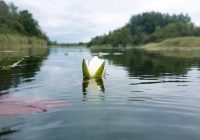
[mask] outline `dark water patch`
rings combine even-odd
[[[178,80],[168,81],[164,80],[162,81],[148,82],[132,83],[129,85],[133,85],[146,84],[151,84],[164,83],[177,83],[188,82],[192,82],[190,81],[182,81]]]
[[[0,138],[3,136],[12,134],[20,131],[19,129],[14,129],[6,127],[7,128],[4,128],[0,129]]]
[[[189,86],[187,85],[176,85],[179,86]]]
[[[139,91],[134,90],[129,92],[143,92],[145,91],[141,91],[137,90]]]

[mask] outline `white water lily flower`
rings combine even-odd
[[[94,57],[90,60],[90,62],[87,60],[83,59],[82,66],[83,76],[87,78],[98,77],[102,77],[105,73],[105,61],[100,59],[96,56]]]

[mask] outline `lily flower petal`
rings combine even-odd
[[[86,63],[85,59],[83,59],[82,66],[83,76],[86,77],[90,77],[90,74],[88,68],[87,61]]]
[[[105,62],[103,62],[97,71],[96,70],[95,77],[99,77],[103,76],[105,71],[104,66],[105,68]]]

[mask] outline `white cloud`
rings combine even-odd
[[[200,11],[199,6],[200,2],[196,0],[140,0],[142,1],[136,0],[84,0],[47,0],[4,0],[7,2],[13,2],[21,9],[28,9],[34,16],[39,22],[42,28],[52,40],[56,40],[59,42],[68,42],[89,41],[91,37],[103,34],[122,26],[127,23],[129,19],[132,14],[137,14],[142,12],[151,11],[158,11],[166,13],[188,13],[196,24],[200,25],[200,19],[199,15]]]

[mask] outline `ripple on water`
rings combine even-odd
[[[193,62],[183,60],[145,53],[128,51],[123,52],[120,56],[111,54],[116,54],[121,52],[109,52],[99,51],[102,53],[108,53],[108,55],[101,55],[102,58],[106,60],[107,75],[99,81],[91,80],[84,82],[81,71],[81,63],[83,58],[91,58],[93,53],[100,54],[94,50],[67,48],[50,48],[50,54],[43,60],[39,60],[32,58],[27,58],[21,64],[10,71],[3,71],[5,75],[5,79],[1,80],[0,85],[8,85],[5,90],[0,92],[0,114],[15,115],[5,111],[10,111],[22,116],[0,116],[0,132],[8,134],[10,130],[3,131],[1,128],[5,128],[11,123],[20,122],[19,117],[23,122],[18,132],[8,135],[8,139],[101,139],[118,140],[125,139],[160,140],[186,140],[190,139],[199,140],[200,136],[199,132],[200,128],[200,117],[199,72],[199,62],[192,65]],[[16,129],[10,126],[11,132]],[[32,113],[36,115],[23,115]],[[67,52],[68,56],[63,54]]]

